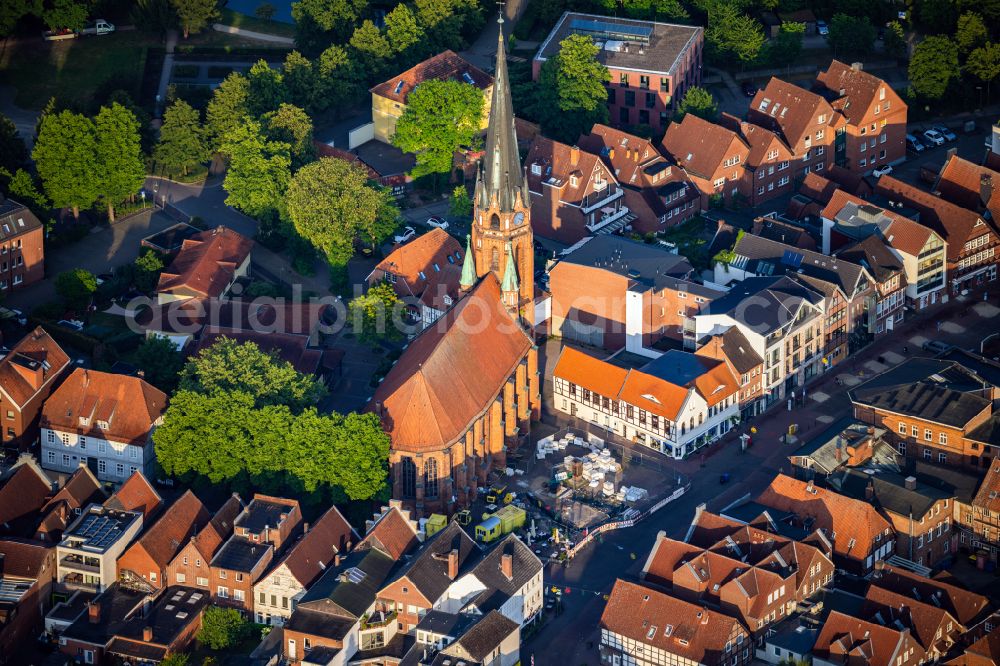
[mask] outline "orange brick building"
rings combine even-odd
[[[0,197],[0,291],[11,289],[18,289],[38,281],[44,277],[44,227],[35,215],[23,205],[11,200]]]

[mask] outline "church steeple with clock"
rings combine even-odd
[[[485,153],[477,174],[470,248],[478,279],[492,271],[501,282],[504,302],[511,311],[520,312],[522,319],[531,322],[531,304],[534,298],[533,237],[530,220],[530,197],[527,180],[519,158],[505,54],[504,37],[501,20]]]

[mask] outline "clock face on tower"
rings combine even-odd
[[[517,212],[513,219],[514,226],[518,226],[524,223],[524,212]]]

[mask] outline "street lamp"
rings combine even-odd
[[[140,195],[142,200],[142,207],[145,208],[145,204],[146,194],[144,189],[140,191]]]

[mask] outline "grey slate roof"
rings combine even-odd
[[[517,537],[513,533],[502,540],[483,557],[470,572],[487,588],[472,601],[482,614],[492,610],[497,610],[543,568],[538,557]],[[509,581],[501,571],[501,562],[503,554],[510,554],[512,558],[512,577]]]
[[[211,565],[218,568],[243,572],[251,572],[254,568],[265,556],[272,546],[266,543],[257,543],[240,536],[233,535],[212,558]]]
[[[791,323],[802,306],[807,305],[816,305],[822,301],[822,295],[816,290],[786,276],[770,276],[749,278],[733,285],[726,295],[706,304],[702,311],[707,314],[727,314],[757,333],[765,336]]]
[[[845,464],[848,457],[846,451],[841,451],[842,458],[838,459],[837,449],[867,441],[869,424],[863,423],[849,416],[836,421],[793,453],[793,457],[810,458],[811,466],[825,474],[829,474]],[[885,428],[875,428],[872,458],[863,465],[889,471],[899,471],[898,455],[894,447],[883,439],[886,432]]]
[[[865,269],[858,264],[845,260],[789,245],[751,234],[745,233],[736,241],[733,251],[736,256],[732,266],[740,269],[750,271],[758,275],[775,275],[783,273],[800,273],[836,284],[847,296],[851,296]]]
[[[860,404],[904,415],[911,416],[962,429],[970,419],[990,405],[991,401],[971,391],[982,390],[983,382],[975,374],[954,362],[922,358],[917,358],[895,367],[852,389],[849,393],[852,400]]]
[[[958,501],[965,504],[970,504],[975,496],[980,484],[980,478],[977,473],[945,464],[940,464],[916,458],[908,460],[905,474],[915,476],[919,483],[937,488],[953,497]]]
[[[752,347],[738,327],[732,326],[722,334],[723,349],[727,357],[740,374],[747,373],[765,362]]]
[[[297,605],[297,610],[306,609],[345,616],[356,619],[366,612],[392,570],[395,563],[392,559],[377,549],[354,550],[341,561],[339,566],[328,569],[309,589]],[[356,574],[353,577],[347,574],[352,571]]]
[[[836,253],[837,257],[864,267],[880,282],[884,282],[904,269],[902,261],[893,253],[879,236],[872,235],[842,249]]]
[[[857,469],[850,469],[829,478],[829,482],[832,488],[841,494],[859,500],[866,500],[866,487],[872,486],[876,503],[887,511],[906,517],[912,513],[914,519],[920,519],[929,512],[937,501],[951,498],[950,494],[942,490],[918,483],[913,491],[905,488],[905,477],[899,474],[884,472],[869,474]]]
[[[694,269],[685,257],[671,253],[661,246],[636,242],[612,235],[598,235],[591,238],[574,250],[563,257],[562,261],[579,265],[596,267],[629,277],[643,284],[653,286],[659,289],[677,284],[678,280],[685,280]],[[687,283],[693,292],[712,298],[718,295],[717,291]]]
[[[459,576],[466,572],[478,560],[482,553],[480,548],[456,521],[450,524],[425,542],[413,557],[392,580],[396,580],[405,577],[432,603],[436,602],[447,589],[452,581],[448,578],[446,556],[453,549],[458,550],[459,568]]]
[[[445,664],[454,664],[457,657],[480,665],[505,638],[518,629],[518,625],[495,610],[489,613],[473,626],[459,639],[444,649],[432,662],[433,666],[441,666]]]
[[[716,366],[720,361],[707,357],[680,350],[670,350],[640,368],[642,372],[652,375],[679,386],[687,386]]]

